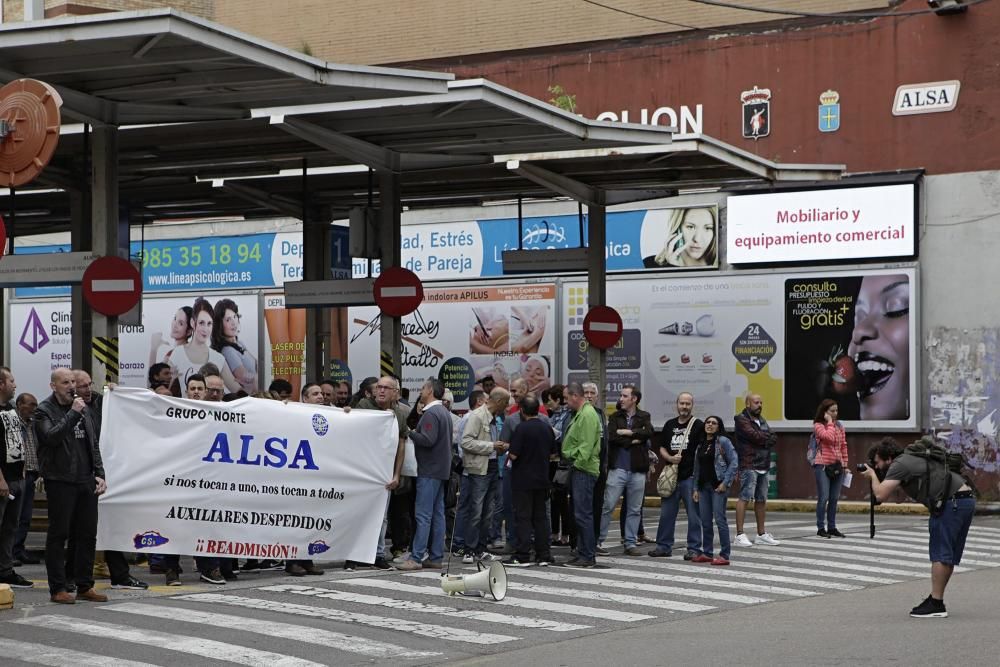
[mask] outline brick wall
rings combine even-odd
[[[215,0],[215,20],[245,32],[336,62],[376,64],[423,60],[460,55],[531,48],[677,31],[685,28],[628,16],[575,0],[295,0]],[[698,27],[727,26],[780,19],[774,15],[716,8],[689,2],[654,0],[603,0],[607,4],[644,15]],[[887,7],[887,0],[751,0],[758,7],[793,7],[800,11],[827,12]]]
[[[150,9],[168,6],[206,18],[214,16],[216,0],[175,0],[168,2],[152,0],[69,0],[45,0],[46,17],[89,14],[105,11],[118,11]],[[2,0],[3,8],[3,21],[7,23],[17,22],[23,20],[24,0]]]

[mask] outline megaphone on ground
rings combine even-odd
[[[507,586],[507,575],[504,567],[499,561],[493,561],[485,570],[482,562],[477,563],[480,571],[474,574],[466,575],[443,575],[441,581],[442,590],[450,595],[461,594],[469,596],[485,597],[484,591],[488,591],[496,601],[503,600],[506,594]]]

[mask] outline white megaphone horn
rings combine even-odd
[[[507,589],[507,577],[505,569],[501,563],[493,561],[486,570],[481,562],[477,563],[480,570],[476,574],[464,575],[443,575],[441,579],[441,585],[443,592],[453,595],[457,593],[474,596],[485,597],[482,591],[488,591],[497,602],[504,599]]]

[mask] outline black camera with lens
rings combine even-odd
[[[867,465],[868,464],[862,463],[858,463],[860,464],[856,464],[856,471],[860,473],[864,473],[866,469]]]

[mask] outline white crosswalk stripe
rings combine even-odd
[[[244,646],[191,636],[131,627],[124,625],[52,615],[41,615],[17,619],[13,623],[59,631],[159,648],[177,652],[252,666],[267,665],[275,667],[321,667],[320,663]]]
[[[794,597],[808,597],[818,594],[812,591],[782,587],[721,580],[706,576],[696,577],[681,575],[669,575],[670,582],[704,585],[760,593],[764,593]],[[665,575],[643,570],[633,571],[611,568],[599,570],[600,574],[606,576],[617,576],[662,581]]]
[[[452,607],[446,607],[390,598],[290,584],[281,584],[262,588],[259,590],[289,593],[355,603],[386,607],[405,611],[440,615],[467,619],[471,619],[517,627],[542,629],[557,632],[567,632],[589,628],[590,626],[553,621],[545,619],[514,616],[491,612],[462,610]]]
[[[613,556],[598,559],[599,569],[573,569],[561,567],[508,569],[508,591],[506,599],[449,597],[440,589],[440,572],[374,572],[332,577],[313,586],[275,581],[240,588],[222,587],[205,592],[113,602],[106,605],[46,608],[41,614],[0,622],[0,654],[31,664],[80,667],[125,667],[212,662],[273,667],[304,667],[319,664],[367,664],[374,660],[441,663],[525,647],[532,642],[555,641],[720,610],[928,579],[926,523],[892,523],[869,541],[866,531],[843,540],[816,538],[808,521],[786,522],[784,532],[795,535],[776,547],[735,548],[729,568],[672,559]],[[965,570],[993,567],[1000,562],[1000,529],[976,526],[966,545]],[[470,575],[475,569],[461,566],[452,570]]]
[[[514,591],[573,598],[579,600],[599,601],[610,602],[632,606],[655,608],[669,612],[701,612],[717,609],[713,606],[677,601],[668,599],[652,598],[629,594],[620,594],[599,590],[550,586],[521,582],[516,577],[508,582],[508,589]],[[409,578],[424,578],[438,580],[440,575],[429,572],[416,572],[405,575]]]
[[[460,598],[476,602],[487,602],[489,606],[507,606],[611,620],[630,622],[653,619],[652,615],[567,604],[543,600],[507,596],[501,601],[472,598]],[[362,587],[368,587],[412,593],[420,595],[431,595],[440,598],[442,594],[441,586],[420,586],[402,583],[395,579],[367,577],[357,579],[335,580],[326,583],[343,584]]]
[[[517,640],[514,636],[479,632],[463,629],[441,626],[427,623],[362,614],[335,609],[224,594],[210,593],[202,593],[182,596],[178,599],[219,604],[324,619],[337,622],[354,623],[372,627],[392,630],[441,640],[482,644],[497,644]]]
[[[907,570],[854,563],[848,563],[826,558],[809,558],[780,554],[773,550],[769,551],[759,550],[755,551],[751,549],[742,550],[734,556],[734,564],[738,564],[744,559],[755,560],[776,561],[780,563],[790,563],[816,566],[822,568],[828,568],[848,570],[870,574],[883,574],[914,578],[921,575],[915,570]],[[782,552],[795,552],[795,550],[782,548]]]
[[[921,536],[913,536],[910,532],[895,530],[885,530],[878,533],[876,537],[876,541],[880,541],[885,538],[893,539],[898,541],[911,542],[922,544],[926,546],[928,542],[928,537],[926,534]],[[975,537],[971,531],[966,541],[966,544],[989,554],[1000,553],[1000,545],[993,539]]]
[[[826,579],[846,580],[859,583],[888,584],[900,583],[899,579],[858,574],[854,572],[842,572],[824,568],[803,568],[782,564],[779,571],[794,574],[799,574]],[[736,571],[741,571],[746,569],[772,572],[776,571],[776,566],[769,563],[756,563],[748,561],[744,556],[736,564]]]
[[[928,541],[925,537],[921,542],[919,538],[905,538],[893,535],[882,535],[872,541],[866,541],[865,545],[870,548],[874,548],[887,555],[898,554],[903,554],[924,560],[928,560]],[[999,563],[992,561],[972,560],[968,557],[983,558],[994,558],[996,553],[981,550],[967,542],[964,551],[965,557],[962,561],[967,564],[977,564],[982,567],[996,567]]]
[[[314,644],[371,657],[392,658],[422,658],[441,655],[437,652],[409,651],[400,646],[373,641],[315,628],[311,628],[270,620],[265,620],[196,610],[188,608],[159,606],[146,603],[127,602],[119,604],[97,607],[101,610],[148,616],[162,619],[227,627],[235,627],[262,635]],[[198,600],[197,594],[186,598]]]
[[[69,664],[78,667],[107,667],[112,664],[108,657],[74,650],[48,646],[42,644],[19,641],[0,637],[0,653],[7,656],[14,656],[21,661],[54,667],[64,667]],[[129,660],[115,659],[113,663],[114,667],[156,667],[150,663]]]
[[[867,555],[859,549],[858,553],[838,554],[836,556],[849,561],[861,561],[881,565],[890,565],[897,569],[902,568],[912,568],[912,575],[916,575],[918,571],[927,571],[922,563],[911,562],[906,559],[889,558],[871,555]],[[809,556],[831,557],[831,549],[825,549],[825,545],[816,545],[816,548],[808,548],[793,546],[788,543],[774,549],[784,552]],[[836,545],[832,545],[832,551],[839,551]],[[957,572],[964,571],[957,567]],[[838,565],[838,567],[844,567],[845,565]]]
[[[754,604],[771,601],[769,598],[756,597],[690,588],[686,588],[634,582],[622,581],[594,576],[585,576],[552,572],[550,567],[549,572],[535,572],[528,570],[519,571],[517,576],[560,582],[624,589],[640,590],[655,593],[665,593],[710,600],[715,600],[747,604]],[[582,570],[587,573],[602,574],[602,570]]]
[[[929,565],[927,551],[906,551],[900,550],[894,551],[891,559],[884,556],[869,556],[865,554],[872,554],[883,553],[881,549],[861,543],[844,544],[839,542],[820,546],[815,549],[792,549],[796,552],[803,553],[823,554],[824,550],[849,554],[853,554],[855,559],[878,563],[893,564],[906,567],[916,567],[922,569]],[[993,567],[991,562],[971,559],[962,559],[966,564],[982,567]],[[894,558],[906,561],[901,563],[895,562]],[[956,572],[966,571],[960,568],[956,568]],[[911,563],[907,561],[922,561],[918,563]]]
[[[701,565],[692,565],[670,562],[665,559],[660,559],[647,561],[632,559],[610,557],[602,559],[602,563],[625,566],[634,566],[643,568],[662,569],[682,572],[703,573],[725,578],[750,579],[757,581],[772,581],[778,583],[787,583],[816,588],[848,591],[853,590],[859,590],[864,587],[838,582],[830,582],[814,578],[809,579],[770,574],[763,574],[756,572],[746,572],[728,567],[715,567],[711,569]],[[740,563],[740,567],[745,567],[746,563]]]

